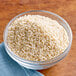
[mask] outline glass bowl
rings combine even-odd
[[[68,53],[71,47],[72,41],[72,33],[71,29],[69,25],[63,18],[56,14],[48,11],[40,10],[31,10],[33,11],[28,11],[20,14],[13,18],[7,25],[4,32],[4,42],[6,51],[10,57],[22,66],[27,68],[37,70],[46,69],[54,65],[65,57]],[[67,32],[69,39],[69,45],[68,46],[63,53],[56,57],[47,61],[34,61],[26,60],[22,58],[15,55],[10,49],[7,44],[7,38],[8,32],[8,28],[13,21],[17,18],[21,16],[23,16],[24,15],[39,15],[46,16],[53,19],[57,21],[64,27]]]

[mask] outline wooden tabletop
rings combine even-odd
[[[0,0],[0,43],[3,42],[3,32],[5,28],[6,24],[8,24],[8,23],[12,18],[21,13],[26,11],[35,10],[45,10],[53,12],[60,15],[62,17],[68,22],[72,30],[73,34],[73,41],[71,49],[69,53],[66,58],[65,58],[58,63],[54,66],[50,68],[45,70],[41,70],[40,72],[44,74],[46,76],[76,76],[76,0]]]

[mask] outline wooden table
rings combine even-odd
[[[31,10],[45,10],[53,12],[58,14],[64,18],[69,23],[71,28],[73,32],[73,41],[71,49],[69,53],[66,58],[65,58],[57,64],[54,66],[50,68],[45,70],[41,70],[40,72],[44,74],[46,76],[76,76],[76,0],[0,0],[0,42],[3,42],[3,32],[5,28],[6,24],[8,24],[9,21],[15,16],[23,12]]]

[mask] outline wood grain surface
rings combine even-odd
[[[0,0],[0,43],[3,42],[3,32],[5,28],[6,24],[8,24],[8,23],[12,18],[21,13],[26,11],[35,10],[45,10],[53,12],[60,15],[62,17],[69,23],[73,33],[73,41],[71,49],[69,53],[66,58],[65,58],[58,63],[54,66],[50,68],[45,70],[41,70],[40,72],[44,74],[46,76],[76,76],[76,0]]]

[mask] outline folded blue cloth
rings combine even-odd
[[[7,53],[6,52],[4,45],[4,43],[1,43],[0,46],[0,76],[45,76],[39,72],[35,70],[28,69],[21,66],[12,59],[11,59]]]

